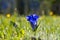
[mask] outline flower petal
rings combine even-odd
[[[30,16],[28,16],[25,18],[29,21],[30,20]]]

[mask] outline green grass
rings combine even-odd
[[[25,16],[21,16],[19,17],[16,15],[13,16],[9,18],[8,18],[4,16],[0,16],[0,40],[22,40],[20,39],[25,40],[30,40],[33,35],[34,37],[34,32],[33,32],[29,22],[26,20]],[[36,38],[40,37],[42,40],[60,40],[60,17],[58,17],[52,16],[54,17],[48,16],[41,16],[38,20],[38,25],[40,21],[40,24],[36,32],[35,33]],[[15,28],[11,23],[10,25],[10,21],[11,21],[15,22],[18,26]]]

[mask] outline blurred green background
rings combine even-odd
[[[11,7],[10,8],[9,7],[6,9],[7,12],[5,13],[5,11],[3,11],[4,9],[0,11],[0,40],[31,40],[31,37],[35,36],[36,37],[36,40],[38,40],[39,37],[41,40],[60,40],[60,16],[59,15],[60,14],[59,9],[60,8],[59,5],[56,4],[60,4],[59,2],[60,2],[59,0],[57,1],[57,0],[39,0],[40,5],[39,8],[38,8],[39,10],[37,11],[35,10],[35,11],[34,10],[30,10],[29,6],[28,6],[29,4],[28,4],[29,3],[28,0],[23,0],[24,1],[24,5],[21,4],[20,6],[20,3],[21,1],[20,0],[15,0],[15,5],[14,5],[14,8],[12,10]],[[35,13],[35,11],[36,11],[36,14],[38,14],[40,16],[38,20],[38,25],[40,21],[40,24],[36,32],[33,32],[30,23],[26,20],[26,16],[33,13]],[[10,23],[10,21],[14,22],[17,25],[17,27],[14,26],[14,27],[12,23]],[[1,9],[1,6],[0,6],[0,9]],[[23,8],[22,6],[24,6]],[[20,10],[19,8],[21,8]],[[13,10],[13,11],[10,11]],[[7,10],[7,9],[9,9]],[[19,11],[21,11],[19,12]],[[10,1],[9,2],[10,2]],[[11,4],[10,5],[11,5]],[[22,6],[21,6],[22,5]],[[25,6],[24,5],[25,5]],[[35,35],[34,35],[35,34]]]

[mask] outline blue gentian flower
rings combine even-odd
[[[26,17],[27,21],[29,21],[31,25],[33,30],[35,31],[36,30],[38,25],[37,24],[37,23],[39,16],[35,14],[31,14],[33,15],[30,15]]]

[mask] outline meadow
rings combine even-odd
[[[8,17],[0,15],[0,40],[31,40],[31,37],[35,35],[33,34],[35,33],[36,39],[38,40],[38,37],[42,38],[40,39],[43,40],[60,40],[60,17],[58,16],[40,16],[40,18],[38,20],[39,27],[38,28],[36,31],[37,32],[34,32],[33,32],[29,22],[26,20],[26,16],[19,16],[15,14],[16,15],[14,15],[10,17]],[[14,24],[10,23],[10,21],[12,21],[16,23],[18,25],[16,27],[12,25]],[[39,23],[40,23],[40,24],[39,25]]]

